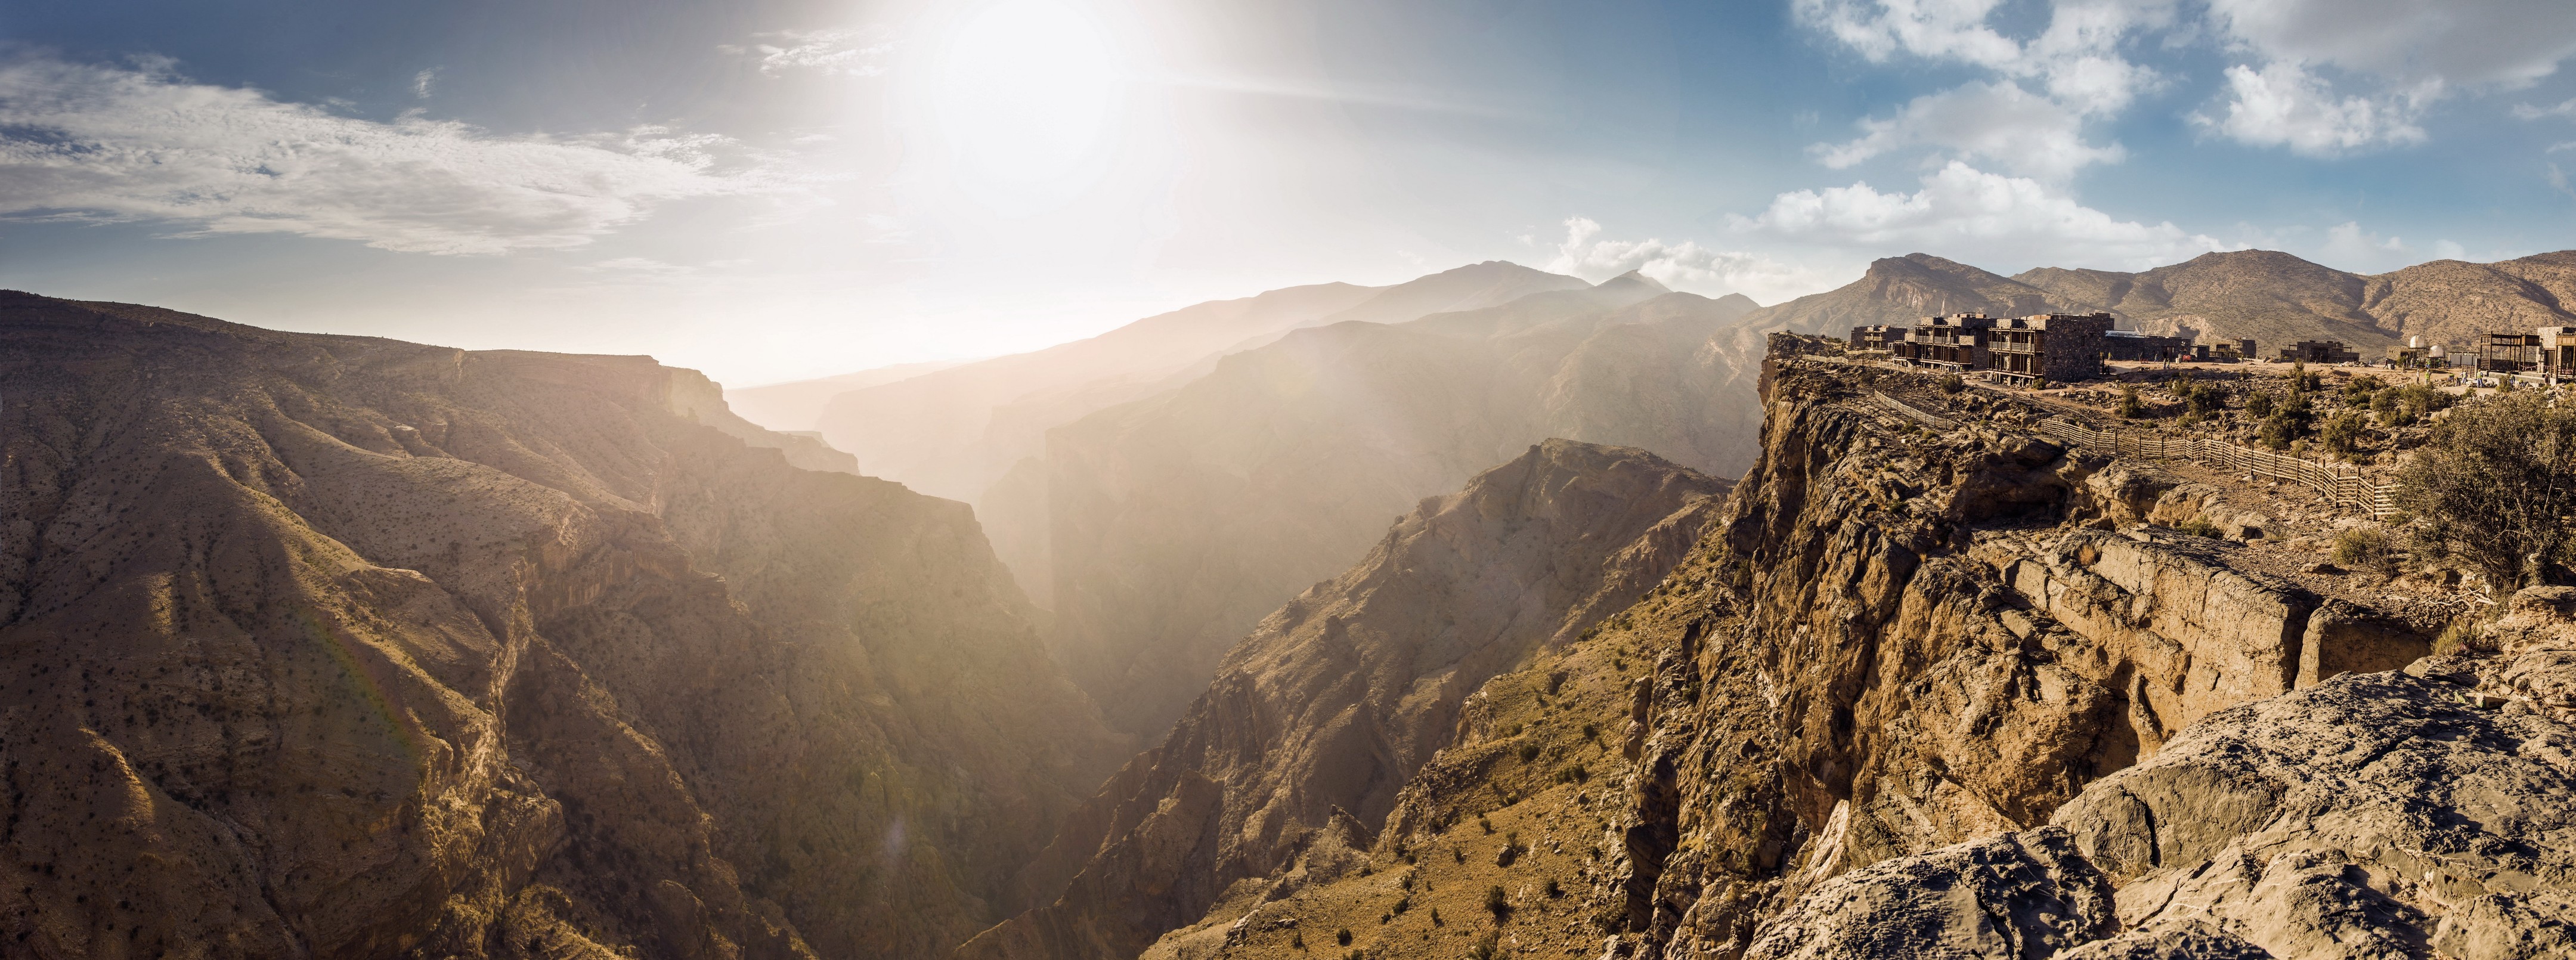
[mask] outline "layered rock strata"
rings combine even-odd
[[[1483,950],[1661,958],[1767,956],[2258,956],[2278,939],[2222,918],[2176,911],[2162,927],[2132,906],[2146,873],[2225,849],[2227,840],[2141,868],[2095,855],[2105,831],[2085,819],[2129,778],[2229,757],[2262,765],[2226,736],[2268,738],[2321,704],[2436,689],[2389,668],[2418,663],[2430,644],[2402,621],[2263,572],[2234,544],[2150,526],[2102,475],[2123,465],[2032,437],[2010,399],[1941,396],[1910,375],[1793,364],[1770,376],[1763,454],[1701,546],[1639,604],[1471,696],[1458,738],[1406,785],[1366,861],[1272,900],[1237,895],[1150,950],[1154,957],[1286,956],[1328,932],[1368,957],[1450,956]],[[2268,807],[2215,788],[2124,823],[2229,836],[2256,833]],[[2435,792],[2419,802],[2435,820],[2500,810],[2527,844],[2551,835],[2522,806]],[[1872,396],[1887,391],[1967,425],[1932,435]],[[2207,870],[2209,904],[2239,896],[2246,917],[2266,909],[2261,875],[2234,888]],[[2315,815],[2353,809],[2363,791],[2313,790]],[[2391,714],[2389,743],[2434,735]]]
[[[935,956],[996,916],[1011,871],[1032,856],[1118,745],[1040,651],[1022,601],[961,505],[917,496],[891,483],[790,465],[842,466],[822,448],[759,432],[724,413],[703,378],[640,358],[462,351],[372,339],[276,333],[168,311],[6,294],[0,306],[0,779],[0,944],[46,957]]]

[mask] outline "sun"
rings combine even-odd
[[[1097,175],[1118,128],[1128,75],[1115,37],[1097,13],[1066,0],[997,0],[958,19],[940,44],[926,105],[948,149],[961,185],[1031,200],[1062,195]]]

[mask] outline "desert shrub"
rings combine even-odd
[[[2453,656],[2471,652],[2490,652],[2496,648],[2492,639],[2473,617],[2463,616],[2452,620],[2435,639],[2432,650],[2435,655]]]
[[[1938,387],[1944,394],[1956,394],[1965,389],[1965,381],[1958,373],[1949,373],[1942,376],[1938,381]]]
[[[2175,528],[2179,532],[2194,536],[2216,539],[2221,537],[2223,532],[2204,517],[2196,516]]]
[[[2116,410],[2122,418],[2137,419],[2145,413],[2135,385],[2123,385]]]
[[[2259,428],[2258,437],[2266,445],[2276,449],[2288,449],[2305,435],[2313,418],[2312,408],[2305,396],[2293,396],[2287,401],[2274,406]]]
[[[1491,835],[1494,831],[1489,819],[1485,814],[1479,814],[1477,818],[1477,823],[1484,834]]]
[[[2395,572],[2399,553],[2392,538],[2382,529],[2374,526],[2356,526],[2340,531],[2334,538],[2332,555],[2335,562],[2349,568],[2378,570],[2384,572]]]
[[[2226,404],[2226,395],[2224,391],[2209,385],[2194,383],[2185,398],[2188,410],[2194,414],[2205,416],[2217,413],[2223,410]]]
[[[2432,439],[2401,472],[2400,502],[2422,525],[2428,538],[2448,544],[2456,554],[2478,567],[2496,590],[2507,593],[2527,585],[2564,579],[2572,541],[2568,517],[2576,514],[2576,407],[2554,404],[2542,393],[2528,391],[2486,398],[2459,408],[2435,428]]]
[[[2257,418],[2269,417],[2276,408],[2276,400],[2270,393],[2258,392],[2248,396],[2245,409],[2250,416]]]
[[[1535,760],[1541,748],[1535,743],[1524,743],[1518,749],[1518,758],[1525,763]]]
[[[2291,388],[2294,394],[2317,390],[2321,384],[2321,376],[2308,370],[2302,362],[2294,362],[2290,372]]]
[[[1489,885],[1484,897],[1483,904],[1485,909],[1499,920],[1508,915],[1511,909],[1506,892],[1500,885]]]
[[[1492,960],[1500,955],[1498,931],[1489,931],[1473,943],[1467,955],[1473,960]]]
[[[1497,852],[1495,861],[1497,866],[1507,868],[1513,865],[1525,849],[1520,843],[1516,832],[1506,833],[1506,841]]]
[[[2050,383],[2046,377],[2034,377],[2030,384],[2030,389],[2037,390],[2042,390],[2051,389],[2054,385]]]
[[[2320,433],[2320,440],[2326,448],[2336,454],[2348,457],[2358,452],[2359,444],[2365,429],[2361,413],[2357,410],[2348,409],[2338,412],[2328,419]]]
[[[2421,383],[2409,385],[2398,390],[2400,407],[2407,414],[2410,421],[2450,407],[2456,402],[2457,396]]]
[[[2405,408],[2401,401],[2403,391],[2394,389],[2380,391],[2372,396],[2369,406],[2381,424],[2388,426],[2402,426],[2412,422],[2412,417],[2408,416]]]
[[[1336,935],[1336,941],[1338,945],[1347,947],[1352,943],[1353,939],[1352,931],[1348,927],[1338,928]]]
[[[1563,890],[1558,880],[1550,877],[1543,885],[1543,894],[1547,897],[1552,899],[1562,897]]]
[[[2365,374],[2353,378],[2342,386],[2341,392],[2347,402],[2358,404],[2367,403],[2384,385],[2377,377]]]

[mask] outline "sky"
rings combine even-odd
[[[0,5],[0,288],[165,306],[280,329],[375,335],[464,347],[650,354],[737,386],[1044,347],[1187,304],[1309,282],[1385,283],[1492,258],[1599,279],[1638,269],[1678,289],[1776,302],[1854,281],[1874,258],[1924,251],[2008,274],[2041,265],[2139,271],[2215,250],[2266,247],[2361,273],[2443,258],[2489,261],[2576,246],[2576,7],[2564,0],[2015,0],[1771,0],[1711,3],[1349,0],[903,0],[103,1]]]

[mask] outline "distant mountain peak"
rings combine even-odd
[[[1603,290],[1639,289],[1657,294],[1672,292],[1670,288],[1636,270],[1633,270],[1596,285],[1594,289]]]

